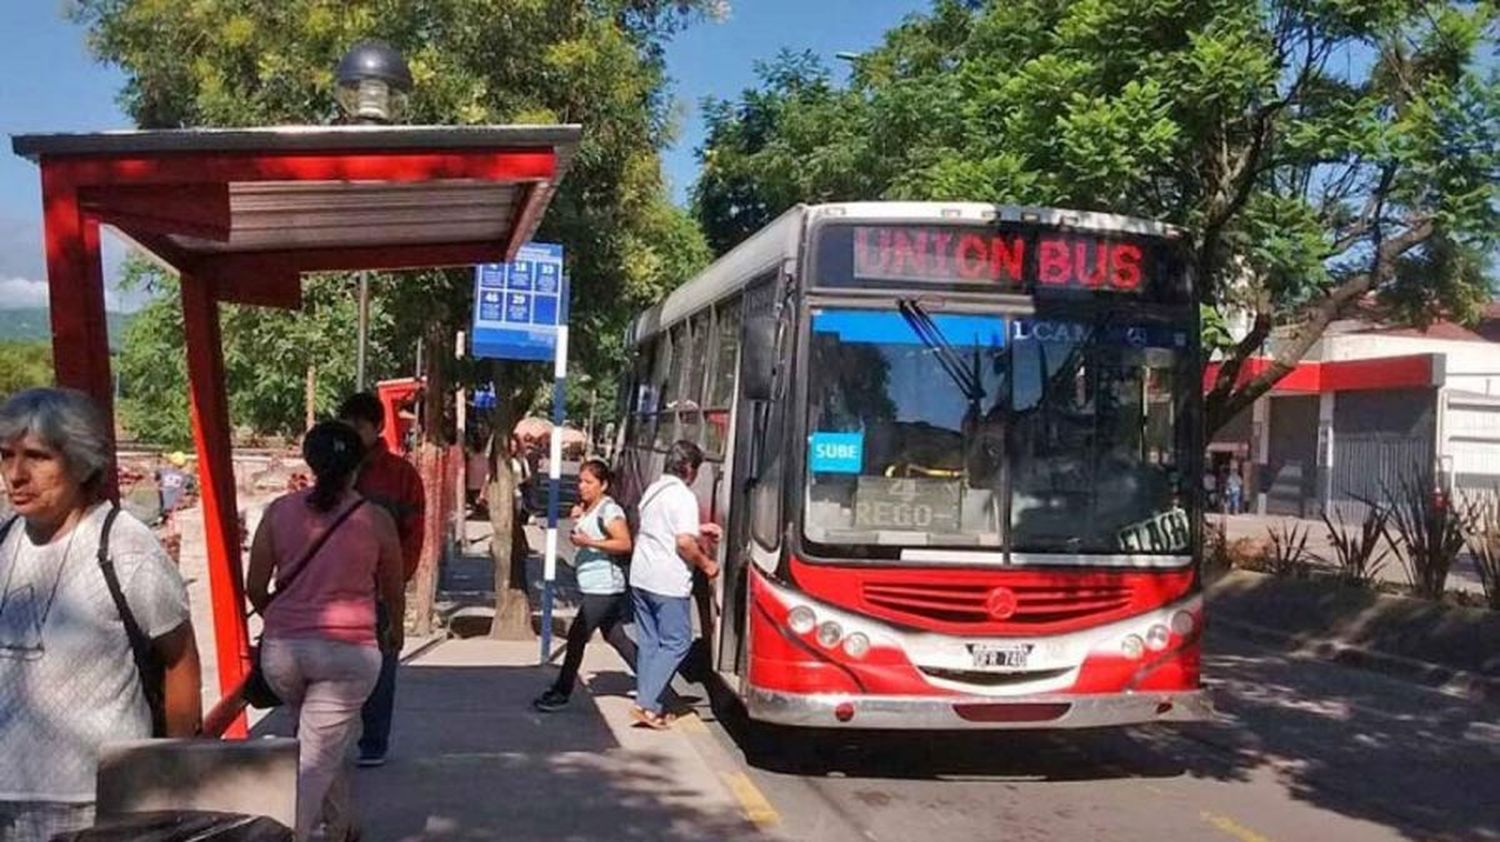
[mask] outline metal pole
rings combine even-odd
[[[366,363],[369,322],[369,281],[367,272],[360,272],[358,283],[358,329],[356,391],[364,391],[367,383],[366,370]]]
[[[459,463],[456,473],[456,502],[454,516],[454,532],[457,546],[462,553],[466,548],[467,494],[468,471],[469,467],[467,425],[468,390],[461,385],[456,394],[455,408],[456,412],[456,440]],[[456,333],[455,352],[455,359],[461,360],[464,356],[465,342],[465,332],[461,330]]]
[[[560,324],[557,330],[555,354],[552,418],[553,427],[550,442],[548,508],[548,524],[545,545],[541,633],[541,663],[547,662],[551,647],[552,615],[558,544],[558,532],[557,528],[559,504],[563,430],[568,331],[566,324]]]

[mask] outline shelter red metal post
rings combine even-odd
[[[250,665],[242,560],[219,316],[220,302],[299,308],[301,274],[306,272],[460,265],[507,260],[531,236],[568,165],[580,135],[578,126],[345,127],[119,132],[97,134],[17,136],[12,148],[41,166],[56,382],[87,392],[114,418],[98,227],[107,223],[180,273],[189,370],[193,431],[201,467],[208,570],[219,681],[225,700],[207,717],[210,732],[245,733],[237,692]],[[444,488],[431,488],[429,500],[445,501]]]

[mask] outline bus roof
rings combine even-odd
[[[1080,230],[1127,233],[1168,238],[1182,237],[1182,229],[1149,219],[1089,211],[970,202],[875,201],[794,206],[634,319],[627,330],[626,347],[637,345],[705,307],[737,293],[755,279],[796,256],[807,222],[827,218],[889,222],[1028,222]]]

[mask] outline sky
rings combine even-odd
[[[66,21],[60,13],[63,0],[0,0],[0,32],[6,33],[6,48],[0,55],[0,125],[0,181],[0,310],[46,304],[39,177],[35,165],[11,153],[8,135],[33,132],[84,131],[130,128],[130,122],[114,101],[125,79],[117,70],[95,63],[86,49],[83,29]],[[680,137],[664,156],[665,171],[675,200],[683,203],[698,167],[694,151],[704,138],[699,103],[704,96],[731,98],[755,83],[754,62],[774,57],[781,47],[819,52],[841,75],[845,70],[833,54],[844,51],[859,52],[878,43],[883,32],[911,13],[927,8],[927,0],[731,0],[729,16],[721,22],[703,21],[679,34],[668,46],[667,58],[678,107]],[[125,249],[106,235],[105,277],[115,278]],[[111,309],[133,309],[140,300],[111,291],[107,297]]]

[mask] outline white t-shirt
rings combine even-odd
[[[99,504],[83,517],[72,532],[47,545],[35,546],[27,535],[22,521],[17,520],[0,543],[0,759],[0,801],[93,802],[99,748],[106,742],[151,737],[150,716],[126,634],[97,561],[98,540],[108,504]],[[189,620],[188,598],[181,576],[148,527],[123,511],[111,527],[110,552],[126,600],[142,630],[155,639]]]
[[[631,567],[630,584],[634,588],[669,597],[686,597],[691,595],[692,581],[690,564],[677,553],[676,538],[680,534],[698,535],[700,523],[697,497],[678,476],[665,475],[642,493],[639,523],[639,534],[635,536]]]

